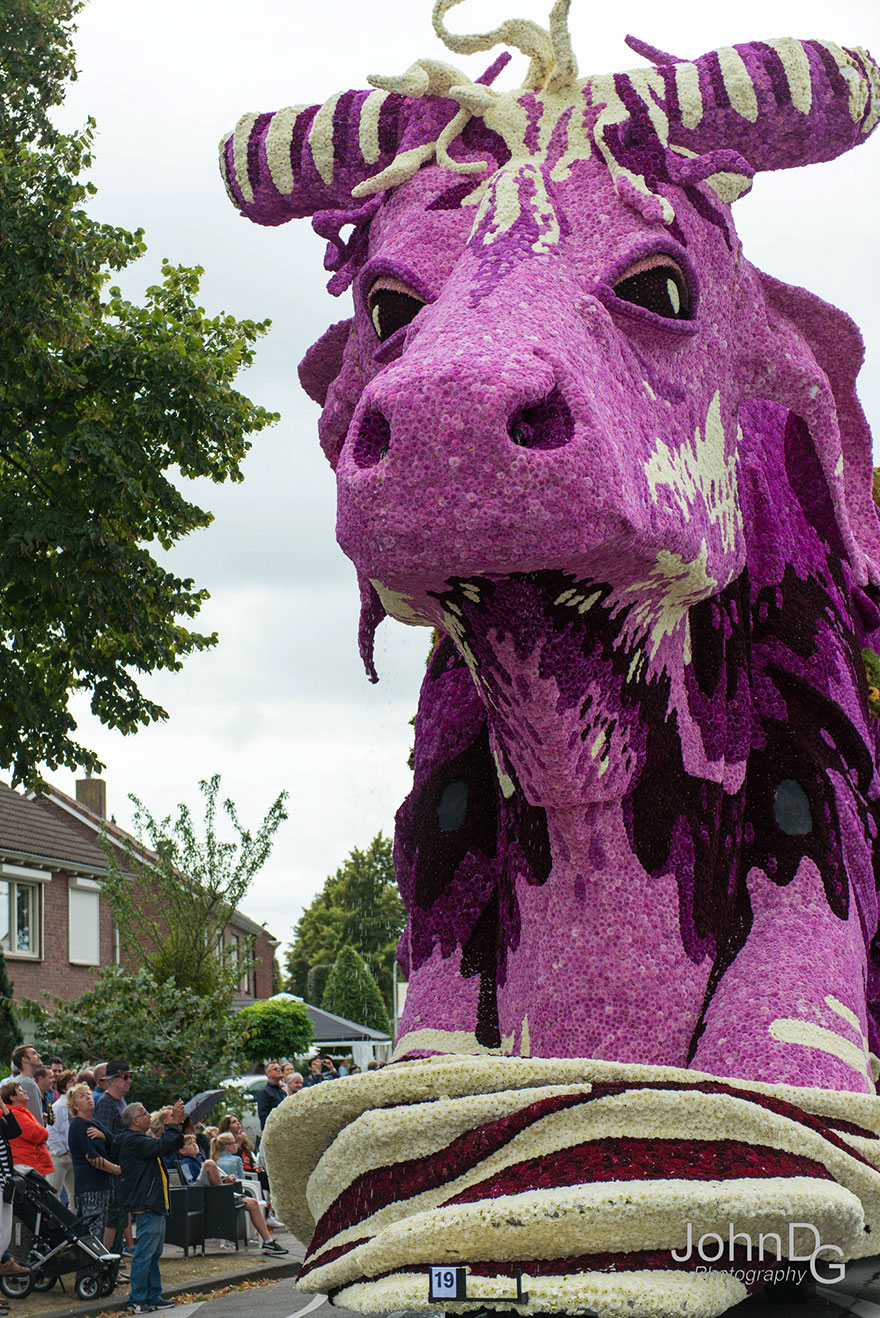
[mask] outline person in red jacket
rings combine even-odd
[[[28,1106],[28,1096],[17,1080],[11,1080],[0,1087],[0,1099],[11,1108],[20,1127],[21,1134],[9,1141],[14,1163],[22,1164],[32,1167],[46,1177],[54,1172],[54,1164],[46,1146],[49,1130],[34,1117]]]

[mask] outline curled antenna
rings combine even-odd
[[[577,72],[566,22],[571,0],[557,0],[551,14],[549,31],[530,20],[522,19],[508,19],[490,32],[475,34],[454,34],[445,27],[444,15],[463,0],[435,0],[433,15],[434,30],[441,41],[453,52],[467,54],[490,49],[495,45],[503,43],[513,47],[530,58],[530,66],[522,87],[531,90],[541,90],[551,84],[556,86],[575,79]]]

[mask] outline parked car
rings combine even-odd
[[[262,1074],[249,1074],[236,1077],[229,1077],[221,1081],[222,1088],[230,1090],[229,1109],[240,1113],[240,1119],[249,1139],[252,1148],[256,1149],[262,1134],[256,1108],[256,1095],[267,1083],[266,1076]]]

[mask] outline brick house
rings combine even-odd
[[[106,789],[102,779],[85,779],[78,782],[76,800],[49,786],[43,794],[21,794],[0,783],[0,942],[7,961],[15,1001],[44,993],[70,1000],[91,988],[95,969],[120,960],[113,915],[101,894],[101,882],[108,865],[99,839],[102,832],[122,845],[135,841],[106,816]],[[278,941],[265,929],[237,910],[225,929],[224,942],[244,945],[249,938],[255,939],[255,969],[243,977],[235,1006],[270,997],[274,991],[273,960]]]

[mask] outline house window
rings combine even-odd
[[[229,932],[228,937],[228,945],[232,952],[233,957],[241,966],[243,957],[248,953],[247,940],[235,933]],[[238,993],[246,995],[250,993],[249,974],[245,968],[238,983]]]
[[[74,963],[94,966],[100,964],[100,885],[88,879],[78,878],[70,880],[69,895],[69,960]]]
[[[14,880],[0,880],[0,944],[6,954],[38,957],[40,953],[40,885]]]

